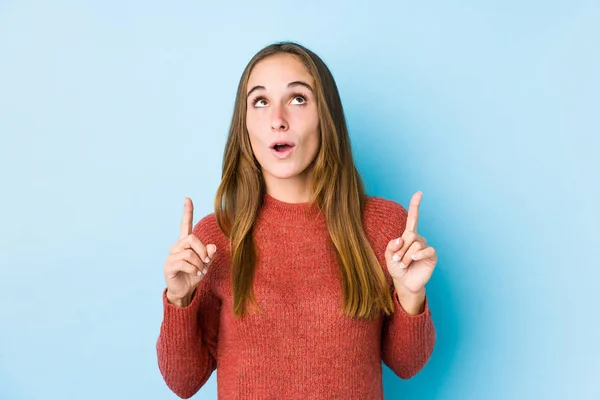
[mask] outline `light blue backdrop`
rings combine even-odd
[[[599,182],[600,4],[596,1],[442,1],[354,2],[342,1],[265,2],[51,1],[0,1],[0,322],[0,399],[175,399],[162,381],[156,364],[155,343],[161,319],[162,267],[170,245],[177,238],[183,196],[193,197],[197,219],[209,212],[220,175],[221,156],[238,78],[250,57],[263,46],[277,40],[298,40],[322,56],[336,77],[347,113],[357,161],[371,194],[388,197],[407,205],[412,193],[423,190],[420,230],[439,251],[440,262],[428,289],[439,340],[429,365],[412,380],[402,381],[385,368],[384,385],[387,399],[600,399],[599,258]],[[216,399],[215,374],[195,398]]]

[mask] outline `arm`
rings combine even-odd
[[[396,290],[392,287],[395,311],[392,315],[385,317],[382,332],[382,361],[398,376],[403,379],[408,379],[420,371],[428,361],[432,353],[436,339],[436,333],[426,297],[422,306],[422,312],[412,315],[406,312],[400,302]]]
[[[167,385],[174,393],[183,398],[188,398],[194,395],[207,381],[217,366],[216,359],[220,303],[212,294],[207,279],[199,283],[188,306],[179,307],[169,303],[166,297],[166,289],[163,293],[164,316],[156,346],[159,369]]]
[[[163,309],[163,319],[156,347],[159,369],[167,386],[177,395],[182,398],[188,398],[194,395],[207,381],[217,366],[217,350],[221,303],[212,291],[211,283],[215,276],[214,271],[217,267],[217,259],[214,259],[205,278],[198,283],[189,300],[179,304],[174,304],[169,301],[166,288],[162,293]],[[204,243],[211,241],[215,237],[210,220],[206,218],[199,222],[193,232]]]
[[[402,205],[396,202],[382,199],[375,199],[369,203],[365,210],[367,224],[365,226],[367,234],[372,242],[378,259],[384,270],[388,282],[394,305],[394,313],[388,316],[384,316],[381,335],[381,347],[382,361],[398,376],[403,379],[408,379],[420,371],[428,361],[432,353],[436,339],[436,334],[425,290],[414,292],[404,290],[400,292],[396,289],[405,287],[400,281],[395,282],[387,266],[386,252],[392,240],[401,236],[407,226],[408,212]]]

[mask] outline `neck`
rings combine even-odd
[[[312,183],[309,176],[306,173],[293,178],[281,179],[270,176],[265,176],[266,189],[266,193],[273,198],[286,203],[296,204],[297,203],[305,203],[309,201],[312,191]]]

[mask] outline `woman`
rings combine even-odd
[[[179,396],[187,399],[199,391],[216,368],[219,399],[383,399],[381,361],[405,380],[420,371],[431,355],[435,341],[435,332],[424,289],[438,260],[436,253],[417,232],[420,191],[413,196],[408,211],[391,200],[367,196],[354,164],[342,105],[334,79],[322,59],[301,45],[287,42],[270,45],[257,53],[244,70],[239,85],[230,130],[224,154],[222,180],[215,198],[215,211],[193,226],[193,204],[186,197],[179,240],[172,246],[164,268],[167,289],[163,291],[164,318],[157,343],[159,368],[168,387]]]

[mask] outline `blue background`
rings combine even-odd
[[[177,238],[184,195],[196,201],[195,221],[210,211],[220,176],[221,157],[239,76],[254,52],[273,41],[296,40],[317,52],[334,72],[345,107],[357,161],[370,193],[398,201],[406,206],[414,191],[424,191],[419,230],[439,252],[440,262],[427,288],[439,338],[430,362],[415,378],[403,382],[385,367],[384,388],[388,399],[600,399],[599,258],[599,172],[600,8],[598,1],[441,1],[353,2],[343,1],[263,2],[51,1],[0,1],[0,324],[0,399],[173,399],[157,369],[155,344],[162,316],[163,264],[170,246]],[[215,373],[195,398],[217,398]]]

